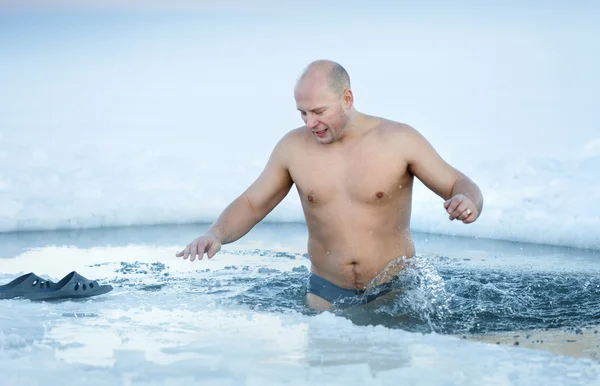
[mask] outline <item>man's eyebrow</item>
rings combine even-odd
[[[313,111],[314,113],[314,111],[321,110],[325,109],[325,107],[317,107],[312,109],[309,111]],[[303,112],[303,110],[299,108],[297,108],[298,111]]]

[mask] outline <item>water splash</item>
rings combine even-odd
[[[390,328],[418,332],[434,332],[446,334],[467,334],[530,329],[565,328],[580,328],[597,324],[600,317],[600,278],[592,273],[580,272],[549,272],[510,268],[488,268],[457,264],[457,260],[441,256],[417,256],[409,260],[401,259],[389,265],[387,270],[377,277],[382,278],[402,265],[407,266],[392,282],[392,291],[368,304],[332,312],[347,319],[358,325],[382,325]],[[319,313],[305,306],[306,287],[309,274],[304,255],[280,252],[247,250],[236,252],[250,257],[256,253],[286,262],[285,269],[277,269],[268,264],[222,266],[218,269],[201,268],[191,272],[174,272],[165,264],[146,262],[132,262],[116,265],[114,279],[109,281],[115,286],[125,288],[134,294],[150,291],[167,296],[197,296],[218,306],[241,306],[249,309],[274,313],[299,313],[313,316]],[[365,297],[378,289],[374,286],[367,289]]]

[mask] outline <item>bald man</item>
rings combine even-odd
[[[348,73],[339,63],[321,60],[310,64],[301,75],[294,90],[296,105],[305,125],[287,132],[275,146],[263,171],[251,185],[227,207],[205,234],[192,242],[176,255],[192,261],[205,255],[210,259],[219,251],[222,245],[236,241],[246,234],[281,202],[295,185],[300,198],[308,229],[308,253],[311,263],[306,299],[307,306],[319,310],[365,304],[390,291],[392,281],[406,266],[402,263],[416,254],[410,228],[412,190],[415,176],[444,200],[443,206],[450,220],[459,220],[466,224],[473,223],[482,211],[483,199],[479,188],[473,181],[443,160],[426,139],[416,129],[404,124],[356,111]]]

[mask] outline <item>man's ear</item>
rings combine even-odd
[[[346,109],[349,109],[353,106],[354,100],[352,91],[349,89],[345,89],[343,95],[343,104]]]

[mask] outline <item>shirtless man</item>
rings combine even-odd
[[[212,257],[226,244],[236,241],[245,235],[283,200],[295,183],[300,198],[308,229],[308,254],[312,263],[306,298],[307,306],[319,310],[328,310],[334,305],[364,303],[373,299],[364,296],[366,290],[388,284],[402,269],[402,263],[394,266],[393,262],[413,257],[415,253],[410,227],[412,189],[415,176],[445,201],[443,205],[451,221],[456,219],[468,224],[474,222],[482,212],[483,200],[479,187],[467,177],[444,161],[420,133],[408,125],[361,113],[355,109],[349,76],[342,66],[332,61],[320,60],[309,64],[294,87],[296,104],[305,125],[286,133],[276,145],[262,173],[245,191],[228,206],[204,235],[194,240],[175,256],[192,260]]]

